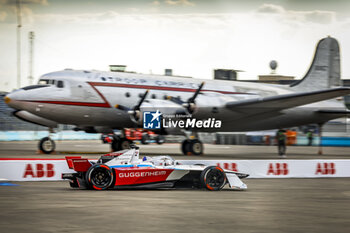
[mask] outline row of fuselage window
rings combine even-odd
[[[39,84],[48,84],[55,85],[59,88],[64,88],[64,82],[60,80],[46,79],[41,79],[40,81],[39,79]],[[130,92],[126,92],[125,95],[127,98],[131,97],[131,93]],[[153,99],[157,99],[157,95],[156,94],[152,94],[151,97]],[[138,97],[139,96],[141,98],[143,97],[144,93],[139,93]],[[164,95],[163,98],[164,99],[166,100],[168,97],[168,95]],[[176,97],[181,100],[181,98],[180,96]]]
[[[126,92],[125,95],[127,98],[131,97],[131,93],[130,92]],[[157,99],[157,95],[156,94],[152,94],[151,97],[153,99]],[[138,95],[141,99],[144,95],[144,93],[139,93]],[[163,98],[164,100],[168,99],[168,95],[164,95]],[[180,96],[176,97],[181,100],[181,97]]]

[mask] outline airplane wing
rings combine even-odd
[[[254,113],[254,114],[281,110],[299,106],[330,99],[337,97],[346,95],[350,93],[350,88],[344,87],[336,88],[318,91],[306,92],[289,94],[267,97],[261,98],[257,98],[246,100],[230,102],[225,105],[228,109],[242,113]]]
[[[319,112],[317,113],[324,114],[339,115],[345,115],[349,114],[350,116],[350,110],[320,110],[316,112]]]

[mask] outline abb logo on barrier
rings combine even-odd
[[[288,165],[287,163],[270,163],[268,169],[267,175],[288,175],[289,172]]]
[[[334,175],[336,173],[335,164],[335,163],[330,162],[332,163],[318,163],[317,166],[315,174],[330,175]]]
[[[48,177],[52,177],[55,175],[54,166],[55,165],[51,164],[47,163],[49,164],[36,164],[32,166],[32,164],[28,164],[26,165],[24,173],[23,178],[27,178],[27,176],[30,176],[34,178]]]
[[[237,172],[238,172],[237,165],[236,163],[223,163],[222,165],[219,163],[217,163],[217,167],[218,166],[222,168],[227,170],[231,170]]]

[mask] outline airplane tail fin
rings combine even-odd
[[[292,89],[296,91],[309,91],[327,89],[332,87],[341,86],[340,73],[340,56],[339,45],[336,39],[331,37],[327,37],[322,39],[318,42],[312,63],[307,73],[302,79],[291,85]]]

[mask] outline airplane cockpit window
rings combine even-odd
[[[45,79],[40,79],[38,82],[39,85],[42,85],[49,84],[49,80]]]
[[[47,85],[47,84],[51,85],[55,85],[55,80],[51,79],[40,79],[38,83],[40,85]]]
[[[64,88],[64,82],[60,80],[56,82],[58,83],[55,85],[59,88]]]
[[[28,90],[40,88],[47,87],[50,85],[42,85],[38,84],[40,85],[32,85],[21,88],[24,90]]]

